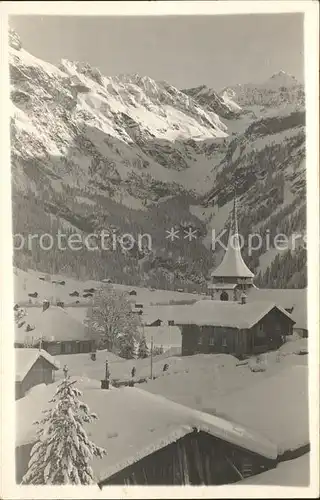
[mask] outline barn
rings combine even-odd
[[[97,421],[87,426],[87,430],[93,442],[107,450],[107,454],[101,459],[95,457],[91,463],[96,480],[100,486],[113,484],[122,485],[134,484],[145,485],[221,484],[234,483],[249,476],[275,467],[277,460],[277,446],[260,434],[221,418],[194,410],[137,388],[124,388],[116,390],[102,390],[98,381],[79,381],[77,385],[82,392],[82,399],[98,417]],[[36,428],[32,423],[46,406],[45,402],[51,400],[54,390],[50,385],[50,391],[33,395],[16,402],[17,425],[16,448],[17,482],[20,482],[26,470],[31,449],[36,437]],[[27,408],[33,407],[32,415]]]
[[[50,384],[54,382],[55,371],[59,369],[59,364],[46,351],[37,349],[27,348],[20,349],[15,349],[15,396],[17,400],[25,396],[26,392],[36,385],[43,384]]]
[[[273,302],[290,312],[295,323],[293,329],[297,333],[303,338],[308,337],[307,312],[307,289],[261,289],[253,288],[247,292],[247,302],[264,301],[268,301]]]
[[[64,309],[60,307],[50,305],[47,309],[35,307],[31,308],[26,308],[28,314],[23,318],[25,322],[23,326],[16,325],[15,330],[15,347],[38,347],[41,343],[41,347],[52,355],[69,354],[92,352],[94,346],[94,342],[90,337],[88,330],[82,322],[71,315]]]
[[[285,336],[293,334],[294,321],[289,313],[274,303],[266,302],[243,303],[216,301],[200,301],[192,306],[185,306],[184,311],[181,307],[175,319],[175,324],[181,326],[182,340],[182,355],[190,355],[198,353],[221,353],[232,354],[239,357],[279,348],[285,340]]]

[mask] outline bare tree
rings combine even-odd
[[[133,346],[134,352],[134,341],[139,339],[139,332],[140,320],[139,315],[133,312],[131,304],[126,293],[118,292],[111,285],[97,290],[94,296],[92,305],[89,309],[85,322],[89,329],[90,333],[94,339],[97,347],[105,347],[111,351],[121,353],[126,352],[126,357],[134,357],[130,355],[132,350],[130,346]],[[123,348],[126,343],[129,345],[128,349]]]

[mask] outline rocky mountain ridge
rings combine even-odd
[[[86,275],[91,272],[98,278],[106,266],[113,268],[118,280],[133,283],[139,280],[159,286],[192,286],[204,284],[209,270],[220,256],[213,256],[208,244],[211,227],[222,229],[227,222],[229,208],[235,182],[241,199],[240,217],[246,217],[246,208],[257,201],[260,209],[257,224],[291,204],[295,206],[286,217],[303,204],[305,184],[304,159],[304,126],[303,90],[289,78],[289,84],[283,91],[285,76],[281,75],[281,86],[274,77],[268,88],[251,85],[218,93],[205,87],[181,91],[165,82],[156,82],[147,76],[123,75],[108,77],[86,63],[62,60],[58,68],[37,58],[24,50],[18,35],[10,30],[10,44],[12,171],[15,232],[55,232],[59,228],[86,233],[108,228],[123,232],[151,232],[154,249],[146,256],[135,248],[133,252],[103,255],[84,252],[74,255],[34,250],[15,253],[20,265],[33,264],[53,272],[52,267],[66,266],[71,273]],[[198,230],[198,240],[169,242],[166,238],[166,230],[172,227],[184,227],[188,224]],[[264,182],[268,182],[270,202],[264,212],[266,197]],[[280,194],[271,193],[274,181],[282,185]],[[259,260],[252,263],[259,269]],[[264,95],[261,103],[257,95]]]

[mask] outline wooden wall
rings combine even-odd
[[[50,342],[43,342],[43,348],[52,355],[70,354],[83,353],[88,353],[92,352],[94,342],[91,340],[85,340],[81,341],[72,341]]]
[[[244,478],[276,466],[275,461],[271,461],[242,449],[231,445],[206,433],[194,431],[186,436],[132,465],[122,470],[118,473],[101,482],[101,485],[183,485],[187,484],[196,485],[218,485],[234,483]]]
[[[198,353],[232,353],[232,354],[245,352],[246,348],[246,337],[243,332],[234,328],[207,326],[200,327],[196,325],[185,325],[181,327],[182,329],[182,355],[190,355]]]
[[[195,430],[182,438],[147,456],[134,464],[123,469],[101,482],[99,486],[108,485],[182,485],[186,484],[197,485],[219,485],[235,483],[243,478],[258,474],[266,470],[276,467],[276,461],[268,459],[214,437],[207,433]],[[16,480],[19,485],[27,469],[33,443],[16,447]]]
[[[211,326],[185,325],[181,326],[182,334],[182,355],[190,355],[198,353],[224,353],[239,356],[266,351],[279,348],[282,343],[282,337],[293,334],[293,321],[278,310],[274,309],[267,314],[255,325],[250,329],[240,329],[227,327]],[[261,328],[265,334],[261,336]]]
[[[52,383],[54,379],[53,371],[53,367],[48,361],[41,357],[39,357],[27,374],[24,379],[20,382],[16,382],[16,399],[23,397],[28,390],[35,386],[43,383],[48,384]]]
[[[250,331],[248,339],[250,347],[250,352],[256,353],[279,348],[284,343],[284,337],[293,333],[293,323],[290,318],[287,317],[278,310],[277,309],[273,309],[258,322]]]

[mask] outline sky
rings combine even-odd
[[[8,24],[20,34],[24,49],[42,59],[57,65],[62,58],[72,60],[82,61],[99,68],[104,75],[112,76],[123,73],[136,73],[158,80],[164,80],[181,89],[205,84],[218,90],[239,83],[262,82],[281,70],[293,75],[299,80],[303,82],[303,14],[290,14],[179,16],[152,16],[148,17],[128,16],[109,17],[65,16],[10,16]]]

